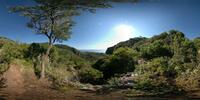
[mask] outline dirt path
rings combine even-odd
[[[33,69],[31,70],[26,70],[26,71],[19,66],[12,64],[7,72],[6,72],[4,77],[6,78],[6,88],[3,88],[0,92],[1,98],[0,96],[0,100],[2,99],[1,97],[3,97],[3,99],[9,100],[103,100],[101,99],[108,100],[128,100],[128,99],[120,95],[111,94],[107,95],[98,95],[93,92],[85,91],[75,90],[65,93],[60,92],[49,88],[50,83],[46,81],[43,80],[43,81],[38,80],[35,75]]]
[[[10,69],[5,73],[6,82],[6,86],[8,86],[3,90],[5,91],[9,94],[7,95],[13,96],[13,94],[18,95],[20,95],[24,93],[25,92],[24,87],[24,82],[23,77],[21,73],[21,70],[17,67],[15,65],[11,65]]]
[[[6,79],[6,88],[3,88],[1,92],[5,99],[10,100],[48,100],[62,100],[66,99],[64,94],[55,90],[48,88],[49,84],[48,82],[43,80],[43,81],[38,80],[34,74],[34,71],[29,69],[29,70],[26,71],[18,66],[14,64],[12,64],[9,69],[5,74],[4,76]]]

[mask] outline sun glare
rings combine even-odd
[[[112,35],[107,38],[104,43],[100,42],[102,43],[98,44],[96,48],[100,49],[104,49],[112,46],[115,45],[120,42],[128,40],[131,38],[133,38],[135,34],[135,28],[134,30],[133,26],[125,24],[121,24],[116,26],[112,29]]]
[[[115,38],[119,41],[124,41],[129,39],[129,38],[133,37],[134,32],[135,30],[132,26],[124,24],[123,24],[116,26],[114,30],[115,30]]]

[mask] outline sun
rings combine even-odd
[[[121,24],[119,25],[114,28],[115,32],[116,36],[115,34],[115,39],[117,39],[119,41],[124,41],[130,39],[132,37],[133,37],[134,32],[135,30],[132,26],[124,24]]]
[[[120,42],[128,40],[131,38],[133,38],[136,32],[133,26],[126,24],[121,24],[114,26],[112,29],[111,34],[108,34],[107,38],[104,40],[103,40],[104,42],[97,45],[98,47],[96,48],[104,49],[115,45]]]

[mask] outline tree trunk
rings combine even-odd
[[[49,62],[49,54],[52,47],[52,44],[49,44],[48,48],[45,54],[42,55],[41,68],[40,78],[42,79],[45,78],[45,70],[46,66]]]
[[[41,61],[42,59],[41,64],[41,70],[40,77],[41,79],[45,78],[45,55],[43,53],[42,57]]]

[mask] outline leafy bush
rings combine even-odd
[[[196,38],[193,40],[193,42],[194,43],[196,50],[197,48],[197,53],[196,57],[198,64],[200,61],[200,37]]]
[[[139,77],[135,80],[136,82],[136,83],[134,87],[136,88],[134,89],[141,90],[147,92],[154,93],[155,95],[159,94],[174,93],[178,91],[179,91],[177,87],[175,86],[177,85],[174,85],[170,84],[170,83],[167,78],[163,77],[150,78],[152,77],[148,75],[144,75]]]
[[[107,82],[109,85],[114,86],[120,86],[120,79],[117,77],[114,77],[110,78]]]
[[[178,35],[174,37],[174,41],[172,45],[174,54],[173,57],[172,57],[170,62],[171,66],[173,66],[178,73],[179,74],[183,73],[187,70],[189,69],[191,70],[197,66],[197,53],[198,55],[197,49],[194,44],[194,43],[183,37],[181,36],[183,35]]]
[[[47,67],[46,72],[47,75],[53,83],[54,84],[52,84],[54,88],[59,89],[57,88],[68,86],[69,84],[69,83],[73,77],[74,77],[72,72],[67,71],[67,69],[66,68],[58,67]]]
[[[142,47],[140,50],[141,54],[141,57],[146,59],[150,59],[158,57],[162,57],[166,56],[167,57],[171,57],[173,55],[172,52],[171,52],[169,47],[160,41],[156,40],[158,41],[155,41],[152,43]]]
[[[169,58],[165,57],[161,57],[159,58],[155,58],[145,64],[138,65],[136,70],[139,74],[140,75],[135,78],[136,83],[135,88],[135,89],[140,90],[147,92],[151,92],[155,94],[164,94],[174,92],[178,92],[179,90],[174,82],[177,74],[176,70],[171,66],[170,66],[169,62]]]
[[[7,63],[0,63],[0,76],[6,71],[8,70],[9,66]]]
[[[28,51],[26,53],[26,57],[32,59],[37,59],[38,56],[45,52],[45,48],[43,47],[38,43],[33,43],[28,47]]]
[[[0,73],[2,73],[6,71],[9,67],[9,65],[13,59],[18,58],[23,58],[23,49],[18,44],[10,43],[7,43],[3,44],[0,50]]]
[[[103,76],[102,72],[99,71],[93,68],[89,67],[90,68],[85,68],[81,69],[79,73],[80,81],[81,82],[86,83],[97,84],[101,84],[101,82],[102,84],[101,79]]]
[[[189,71],[189,70],[184,73],[181,74],[183,75],[179,75],[176,79],[176,85],[180,88],[186,90],[184,91],[198,90],[200,85],[200,69],[198,68],[194,69],[193,71]]]
[[[15,58],[20,58],[18,59],[23,58],[24,54],[23,52],[23,48],[22,48],[17,44],[10,43],[8,44],[7,44],[3,46],[1,52],[1,56],[0,54],[1,58],[0,59],[5,59],[3,60],[0,61],[4,61],[5,60],[6,62],[10,62],[11,60]]]
[[[95,68],[103,72],[104,78],[106,80],[118,74],[122,74],[128,72],[133,72],[135,68],[135,63],[136,63],[134,59],[135,58],[138,56],[137,52],[130,48],[120,48],[116,50],[112,56],[109,56],[99,60],[93,65],[93,68]]]
[[[172,66],[171,67],[168,61],[169,61],[169,58],[165,57],[161,57],[159,58],[155,58],[145,64],[138,65],[137,68],[137,72],[141,73],[139,74],[143,74],[147,73],[153,75],[158,76],[173,77],[171,78],[175,77],[176,73],[176,72]]]

